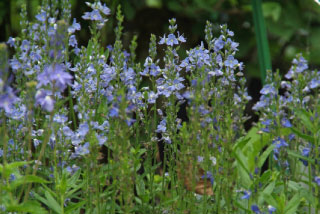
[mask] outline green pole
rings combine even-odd
[[[258,54],[260,69],[260,75],[262,83],[263,84],[265,83],[266,73],[267,70],[271,70],[272,69],[271,64],[270,54],[268,42],[266,29],[263,15],[262,10],[262,0],[252,0],[253,18],[256,37],[257,42]]]

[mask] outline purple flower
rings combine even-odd
[[[268,210],[269,214],[271,214],[276,211],[276,208],[270,205],[268,205]]]
[[[40,14],[36,15],[36,19],[40,21],[40,22],[44,22],[46,19],[46,12],[41,12]]]
[[[17,70],[22,67],[21,66],[20,62],[16,59],[14,58],[10,60],[10,65],[13,70]]]
[[[292,127],[292,125],[288,119],[287,118],[283,118],[281,121],[282,126],[286,128],[288,128]]]
[[[9,37],[9,40],[8,38],[7,45],[8,43],[10,47],[15,47],[15,40],[16,42],[15,38]]]
[[[110,15],[110,11],[111,12],[109,8],[104,4],[105,5],[101,5],[100,1],[99,3],[98,1],[99,10],[105,15]]]
[[[178,33],[178,41],[182,42],[182,43],[186,42],[186,39],[182,36],[184,35],[179,35],[179,31]]]
[[[54,108],[54,106],[55,102],[51,96],[51,92],[50,92],[46,90],[38,90],[35,96],[36,101],[36,105],[40,105],[43,109],[49,112],[51,112]]]
[[[299,73],[300,73],[306,70],[307,68],[308,70],[308,65],[306,60],[301,56],[300,56],[298,60],[296,59],[293,60],[293,65],[294,63],[297,67],[296,68],[296,72]]]
[[[10,113],[14,104],[18,101],[18,99],[14,94],[12,89],[10,88],[8,88],[6,93],[5,93],[1,95],[0,96],[0,110],[2,107],[6,113]]]
[[[83,123],[79,125],[78,134],[83,137],[88,133],[89,129],[89,127],[87,123],[85,123],[87,122]]]
[[[21,46],[21,50],[25,52],[27,52],[30,48],[30,42],[27,40],[23,40]]]
[[[54,86],[61,91],[65,91],[63,90],[68,86],[66,85],[71,85],[72,76],[67,72],[65,72],[65,66],[61,64],[54,64],[47,66],[46,65],[43,72],[39,74],[37,78],[39,82],[37,86],[38,88],[42,86],[42,85],[46,85],[49,83],[54,83]]]
[[[158,96],[158,94],[153,92],[154,91],[150,91],[148,95],[148,103],[150,104],[154,104],[155,103]]]
[[[85,12],[85,14],[81,17],[86,20],[98,21],[103,22],[104,20],[99,11],[99,10],[96,9],[91,12]]]
[[[317,78],[314,78],[310,81],[309,86],[312,90],[313,89],[316,88],[320,86],[320,80],[317,76]]]
[[[217,52],[219,51],[224,47],[225,43],[223,40],[223,36],[220,36],[216,41],[215,39],[214,46],[214,51]]]
[[[226,58],[228,59],[225,61],[225,66],[226,66],[232,69],[233,68],[238,64],[238,60],[235,59],[234,56],[230,55]]]
[[[200,177],[203,179],[210,179],[211,184],[213,185],[214,181],[214,179],[212,173],[209,171],[208,171],[202,176]]]
[[[317,184],[319,187],[320,185],[320,176],[316,176],[314,180]]]
[[[166,119],[164,118],[157,127],[156,132],[158,133],[162,133],[166,132]]]
[[[166,44],[170,46],[177,45],[179,44],[178,40],[176,39],[175,35],[171,34],[169,34],[167,40],[166,39]]]
[[[75,17],[73,20],[73,24],[68,28],[68,32],[71,34],[72,34],[77,30],[78,32],[81,28],[80,24],[76,22],[76,21]]]
[[[240,198],[243,199],[249,199],[251,195],[251,191],[248,191],[244,190],[243,193],[244,195]]]
[[[75,35],[71,35],[69,39],[69,45],[72,47],[76,47],[77,45],[77,41]]]
[[[110,108],[109,112],[109,116],[112,117],[118,117],[119,113],[119,109],[116,107],[114,106]]]
[[[274,95],[276,94],[276,90],[274,86],[270,84],[266,84],[261,90],[260,93],[264,95],[272,94]]]
[[[89,144],[87,141],[83,146],[81,145],[75,147],[75,155],[78,156],[83,156],[87,154],[89,154],[90,150],[89,152]]]
[[[310,157],[309,156],[311,149],[307,147],[305,147],[304,149],[303,147],[302,153],[301,151],[302,156],[306,157]],[[304,166],[308,166],[308,161],[303,159],[300,159]]]
[[[202,161],[203,163],[204,157],[200,156],[197,156],[197,162],[201,163]]]
[[[257,214],[260,214],[261,212],[258,206],[256,205],[252,205],[251,208],[252,211]]]

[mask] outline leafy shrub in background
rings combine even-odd
[[[5,43],[0,46],[1,68],[0,95],[1,123],[0,171],[1,175],[0,192],[0,208],[3,212],[58,213],[227,213],[317,213],[319,209],[319,147],[318,143],[319,111],[318,87],[320,83],[318,71],[308,71],[308,66],[302,55],[293,61],[293,66],[285,77],[289,81],[282,81],[279,73],[268,73],[267,83],[261,91],[261,100],[253,107],[260,115],[260,121],[247,134],[243,126],[247,118],[244,114],[247,102],[251,99],[247,92],[243,64],[234,57],[240,45],[232,40],[234,33],[224,25],[220,27],[220,36],[214,37],[211,23],[207,21],[205,42],[187,51],[184,59],[178,53],[181,44],[186,42],[186,38],[178,30],[175,19],[169,19],[169,32],[158,39],[152,34],[150,38],[149,54],[143,65],[136,62],[137,36],[133,37],[129,51],[124,50],[122,42],[123,26],[123,16],[119,6],[116,17],[118,24],[115,30],[116,39],[114,44],[105,48],[101,46],[101,29],[110,14],[110,9],[100,2],[86,3],[90,10],[81,17],[91,22],[90,28],[91,38],[86,47],[79,47],[74,33],[82,28],[76,19],[71,20],[70,4],[64,0],[59,11],[59,4],[45,1],[34,22],[27,22],[26,10],[22,10],[22,32],[19,38],[10,38],[7,44],[16,51],[9,61]],[[186,118],[178,117],[184,108]],[[165,53],[163,58],[158,57],[159,52]],[[261,169],[268,162],[268,170]]]

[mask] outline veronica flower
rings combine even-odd
[[[283,118],[281,121],[281,125],[286,128],[288,128],[292,127],[292,125],[288,119],[287,118]]]
[[[87,141],[83,146],[81,145],[75,147],[75,155],[78,156],[83,156],[87,154],[89,154],[90,150],[89,152],[89,144]]]
[[[319,187],[320,185],[320,176],[316,176],[314,180],[317,184]]]
[[[209,171],[208,171],[202,176],[200,177],[203,179],[210,179],[211,184],[213,185],[214,181],[214,179],[212,173]]]
[[[1,95],[0,93],[0,110],[2,107],[6,113],[10,113],[13,106],[19,99],[15,96],[11,87],[7,87],[5,93]]]
[[[248,191],[244,190],[243,193],[244,195],[240,198],[243,199],[247,199],[248,200],[249,199],[251,195],[251,191]]]
[[[238,60],[233,57],[235,56],[230,55],[226,58],[228,59],[225,61],[225,66],[226,66],[232,69],[233,68],[238,64]]]
[[[72,76],[67,72],[65,72],[65,66],[64,66],[61,64],[54,64],[45,66],[44,71],[40,74],[39,74],[37,78],[38,80],[38,84],[37,86],[38,88],[42,86],[42,85],[46,85],[49,83],[54,83],[54,85],[59,91],[63,91],[67,86],[67,85],[71,85]]]
[[[271,214],[276,211],[276,208],[270,205],[268,205],[268,210],[269,214]]]
[[[162,133],[166,132],[166,119],[164,118],[157,127],[156,132],[158,133]]]
[[[35,96],[36,101],[36,105],[40,105],[43,109],[49,112],[51,112],[54,108],[55,101],[54,100],[51,96],[52,93],[50,91],[44,90],[38,90]]]
[[[8,42],[7,40],[7,45],[8,43],[10,47],[15,47],[16,45],[15,44],[15,40],[16,42],[15,38],[9,37]]]
[[[46,12],[41,12],[40,14],[36,15],[36,19],[41,22],[44,22],[46,19],[46,14],[47,16]]]
[[[81,28],[80,24],[76,22],[76,21],[75,17],[73,20],[73,24],[68,28],[68,32],[69,34],[73,34],[75,31],[79,31]]]
[[[221,35],[216,41],[215,39],[214,46],[214,51],[217,52],[219,51],[224,47],[225,43],[223,40],[223,36]]]
[[[257,214],[260,214],[261,212],[258,206],[256,205],[252,205],[251,208],[252,211]]]

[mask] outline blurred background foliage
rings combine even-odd
[[[253,96],[255,102],[258,98],[261,87],[256,42],[253,23],[251,1],[247,0],[102,0],[112,11],[112,16],[102,31],[102,43],[106,46],[113,43],[114,39],[113,30],[115,25],[114,18],[117,4],[121,4],[125,17],[125,22],[124,46],[127,48],[134,34],[138,35],[138,41],[137,58],[142,61],[147,56],[150,33],[160,36],[168,32],[168,19],[173,17],[177,18],[178,30],[187,38],[187,42],[181,49],[182,55],[186,49],[194,47],[204,41],[204,28],[207,19],[215,25],[217,36],[220,24],[227,23],[229,28],[235,32],[235,40],[240,43],[239,50],[237,56],[239,60],[243,61],[246,67],[245,73],[248,78],[249,93]],[[311,68],[320,65],[320,6],[312,0],[263,0],[262,7],[267,29],[273,69],[279,68],[282,73],[287,73],[293,59],[297,53],[302,53],[305,58],[309,60]],[[27,4],[28,18],[31,22],[37,13],[42,0],[0,0],[0,41],[7,41],[10,36],[14,37],[19,35],[20,29],[20,10],[22,2]],[[85,45],[90,37],[87,21],[80,18],[89,8],[85,5],[85,1],[71,0],[72,6],[72,17],[80,21],[82,28],[78,35],[79,45]]]

